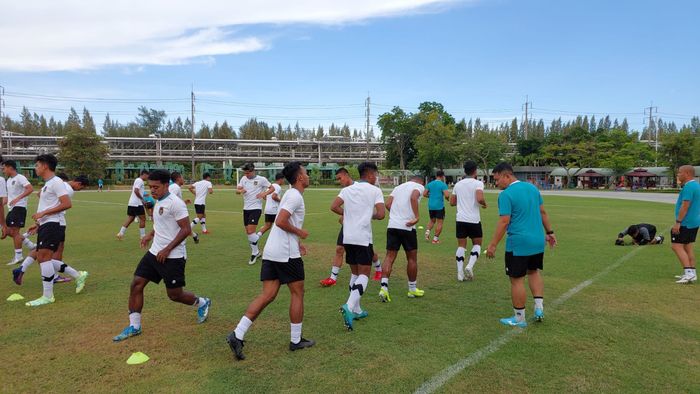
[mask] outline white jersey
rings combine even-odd
[[[272,261],[285,263],[292,259],[301,257],[298,235],[281,230],[276,224],[273,224],[269,237],[263,252],[263,259]],[[284,193],[278,209],[290,212],[290,221],[293,226],[298,228],[302,228],[305,215],[305,206],[302,194],[296,189],[293,188]]]
[[[193,184],[195,191],[195,200],[194,205],[205,205],[207,196],[209,192],[213,187],[211,182],[207,180],[202,180]]]
[[[254,210],[258,209],[262,210],[262,200],[255,197],[259,194],[266,191],[270,187],[270,182],[264,177],[258,175],[251,179],[245,176],[240,179],[238,185],[243,187],[247,191],[243,194],[244,204],[243,210]]]
[[[64,182],[64,186],[66,190],[68,196],[72,201],[72,198],[75,192],[68,182]],[[59,222],[60,226],[67,226],[66,216],[66,212],[65,210],[60,213],[61,215]]]
[[[9,205],[13,200],[21,195],[25,192],[25,187],[30,184],[26,177],[18,173],[13,177],[8,178],[6,181],[7,194],[8,200]],[[28,196],[26,196],[18,201],[14,206],[10,206],[10,209],[14,207],[27,207]]]
[[[367,246],[372,243],[373,239],[372,228],[371,224],[376,204],[384,202],[382,191],[377,187],[366,182],[358,181],[349,186],[342,189],[338,196],[343,200],[343,240],[344,244]]]
[[[173,183],[169,185],[169,193],[174,195],[178,197],[182,200],[184,201],[181,188],[177,183]]]
[[[280,202],[276,201],[272,198],[273,194],[277,194],[278,198],[282,198],[282,192],[281,194],[282,189],[280,185],[276,183],[272,183],[273,189],[274,187],[274,192],[268,195],[267,194],[265,207],[264,214],[277,214]]]
[[[143,204],[142,200],[138,198],[133,189],[138,189],[140,193],[141,197],[143,197],[145,192],[145,183],[139,176],[134,182],[131,191],[130,200],[129,198],[128,206],[137,207],[142,206]]]
[[[424,186],[416,182],[408,181],[394,188],[390,195],[393,199],[392,205],[389,214],[388,228],[404,230],[409,231],[415,229],[415,225],[411,226],[406,226],[406,223],[415,219],[415,216],[411,204],[411,197],[414,191],[418,191],[419,193],[418,201],[419,203],[425,189]]]
[[[178,198],[174,194],[170,194],[164,198],[156,201],[153,211],[153,227],[155,234],[149,252],[155,256],[163,249],[168,246],[177,235],[181,228],[176,221],[189,218],[187,207],[182,199]],[[168,258],[186,258],[186,243],[184,240],[172,250]]]
[[[452,194],[456,196],[457,204],[457,208],[456,221],[470,223],[480,223],[480,206],[476,198],[476,191],[479,190],[484,191],[484,183],[474,178],[464,178],[455,185],[453,189]]]
[[[7,197],[7,193],[6,182],[4,178],[0,177],[0,198],[2,198]]]
[[[64,182],[58,177],[55,176],[46,181],[41,191],[37,212],[38,213],[56,207],[60,204],[60,197],[68,195]],[[53,222],[60,223],[63,212],[53,214],[42,217],[38,222],[40,226],[46,223]]]

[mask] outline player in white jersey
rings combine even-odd
[[[16,162],[12,160],[7,160],[3,162],[3,172],[7,178],[6,181],[7,195],[9,211],[5,220],[7,231],[7,236],[13,239],[14,249],[14,256],[7,265],[12,265],[20,263],[23,259],[22,247],[23,239],[21,230],[25,225],[27,210],[27,204],[29,195],[33,192],[33,187],[24,175],[17,172]]]
[[[257,233],[258,237],[262,237],[274,224],[282,196],[282,186],[286,180],[282,173],[277,173],[275,177],[275,182],[272,183],[272,187],[274,188],[274,192],[266,196],[265,209],[264,208],[265,223]]]
[[[146,216],[146,212],[144,207],[145,181],[148,177],[150,171],[142,170],[139,177],[134,180],[127,208],[127,218],[116,237],[120,240],[122,240],[129,225],[138,217],[139,221],[139,230],[141,240],[145,236]]]
[[[254,321],[267,306],[275,299],[281,285],[286,284],[291,294],[289,313],[291,337],[289,349],[293,351],[313,346],[315,341],[302,338],[302,324],[304,304],[304,282],[305,276],[302,256],[306,255],[306,250],[300,241],[308,237],[308,231],[303,229],[305,210],[303,192],[309,185],[309,176],[299,161],[286,164],[282,173],[292,187],[284,195],[281,200],[278,214],[269,236],[268,245],[264,250],[260,278],[263,284],[262,293],[252,301],[234,331],[228,335],[227,341],[236,358],[242,361],[245,357],[242,352],[244,336]]]
[[[171,174],[171,182],[168,189],[170,193],[176,196],[185,202],[186,205],[191,203],[191,200],[183,198],[182,191],[181,187],[185,184],[184,179],[180,173],[174,170]],[[197,233],[193,231],[191,235],[195,244],[199,244],[199,238]]]
[[[275,190],[267,178],[255,174],[255,166],[251,163],[247,163],[242,167],[244,174],[240,179],[237,186],[236,193],[243,195],[243,222],[251,250],[251,257],[248,263],[250,265],[255,264],[256,260],[260,257],[259,249],[257,244],[260,237],[257,233],[256,229],[262,212],[262,200],[264,199]]]
[[[477,173],[477,164],[472,160],[464,162],[465,177],[454,186],[450,199],[450,206],[457,206],[456,221],[456,234],[458,245],[456,253],[457,277],[458,281],[472,280],[474,276],[473,268],[480,255],[483,235],[480,217],[480,208],[488,208],[484,196],[484,183],[476,179]],[[471,239],[473,244],[467,264],[464,268],[464,260],[467,243],[467,238]]]
[[[6,180],[2,177],[0,177],[0,239],[4,239],[7,233],[7,229],[5,221],[4,207],[7,202],[7,195]],[[2,155],[0,155],[0,166],[2,165],[3,161]]]
[[[35,173],[45,181],[44,185],[41,190],[37,212],[31,217],[36,223],[32,229],[36,228],[38,233],[37,244],[37,259],[40,265],[43,284],[43,294],[40,298],[26,303],[27,306],[40,306],[55,302],[53,290],[55,270],[53,262],[53,256],[63,240],[64,234],[60,225],[64,211],[71,208],[72,204],[70,198],[62,180],[55,175],[57,161],[56,157],[50,154],[44,154],[36,157],[35,162]]]
[[[381,286],[379,295],[382,302],[390,302],[389,289],[389,279],[391,275],[394,262],[401,247],[403,247],[407,261],[408,297],[413,298],[424,296],[424,291],[417,288],[416,284],[418,271],[417,256],[418,241],[415,226],[419,221],[419,203],[425,189],[423,177],[414,175],[410,180],[394,188],[387,200],[386,207],[389,212],[389,220],[387,230],[386,254],[382,271]]]
[[[370,162],[365,162],[358,165],[361,180],[341,190],[331,206],[332,211],[343,217],[343,241],[346,257],[346,262],[351,268],[352,274],[350,284],[350,293],[347,301],[340,309],[345,327],[349,330],[353,330],[353,320],[367,317],[367,312],[361,309],[360,300],[368,285],[373,253],[372,220],[382,220],[385,215],[385,207],[382,191],[374,185],[378,170],[376,165]]]
[[[202,229],[202,234],[210,234],[206,227],[206,214],[205,209],[207,194],[213,194],[213,186],[210,180],[210,173],[203,173],[203,179],[189,186],[189,191],[195,195],[195,199],[194,204],[196,216],[191,223],[191,227],[194,231],[195,224],[200,224]]]
[[[165,170],[154,170],[149,174],[148,182],[151,193],[156,200],[154,208],[154,223],[153,230],[141,240],[141,246],[145,248],[151,243],[150,247],[136,268],[130,289],[129,304],[129,325],[118,335],[113,338],[116,343],[142,333],[141,314],[144,302],[144,288],[150,282],[159,283],[163,280],[169,299],[175,302],[194,306],[197,310],[199,324],[206,321],[211,303],[210,299],[203,297],[199,297],[192,293],[184,290],[185,282],[186,249],[185,241],[191,232],[188,212],[184,201],[168,192],[170,173]]]

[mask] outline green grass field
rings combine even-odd
[[[420,242],[418,286],[427,292],[423,299],[407,299],[404,257],[397,259],[391,281],[393,303],[383,305],[378,298],[379,282],[372,282],[361,303],[371,315],[347,333],[337,308],[346,301],[349,269],[344,265],[337,287],[321,288],[317,282],[328,274],[338,231],[337,217],[328,210],[334,191],[310,190],[305,194],[307,213],[306,302],[303,336],[317,340],[315,348],[289,353],[288,292],[283,287],[276,301],[265,310],[246,336],[246,361],[236,363],[224,339],[260,289],[259,264],[247,266],[250,251],[242,227],[241,198],[228,191],[219,190],[207,201],[209,235],[198,245],[188,242],[187,288],[214,301],[207,323],[196,325],[196,309],[169,302],[162,285],[148,285],[143,314],[143,335],[116,344],[110,339],[128,324],[127,305],[129,282],[143,251],[138,248],[138,229],[132,225],[122,243],[113,238],[125,217],[127,192],[77,192],[68,218],[69,226],[65,262],[91,273],[85,291],[76,296],[73,283],[55,285],[56,304],[31,310],[21,302],[0,302],[0,364],[3,368],[0,392],[78,391],[87,392],[412,392],[429,379],[512,329],[500,325],[498,319],[512,313],[507,276],[503,275],[503,242],[494,261],[482,257],[476,265],[474,282],[457,283],[455,272],[454,208],[449,208],[441,246]],[[555,308],[547,308],[563,294],[633,252],[635,247],[613,247],[614,236],[626,225],[643,221],[653,223],[667,234],[673,219],[673,206],[666,204],[568,197],[545,197],[545,204],[561,245],[545,254],[545,323],[533,324],[475,365],[466,368],[438,390],[448,392],[700,392],[700,296],[698,285],[675,285],[672,276],[682,272],[668,244],[643,247],[627,260]],[[0,295],[5,298],[16,291],[31,300],[42,294],[38,265],[30,267],[21,288],[11,281],[11,268],[1,264]],[[489,208],[482,212],[486,242],[491,238],[497,216],[496,195],[488,193]],[[375,249],[384,255],[386,220],[374,224]],[[126,365],[126,359],[135,351],[145,352],[152,360],[141,366]],[[7,240],[1,243],[2,262],[11,259],[12,246]],[[33,195],[30,212],[34,212],[37,200]],[[528,299],[528,314],[532,316],[532,300]],[[420,224],[426,225],[427,209]]]

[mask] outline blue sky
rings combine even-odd
[[[196,120],[211,124],[225,120],[236,127],[252,115],[269,122],[296,123],[309,127],[333,122],[363,129],[364,99],[370,92],[373,117],[397,104],[410,111],[423,101],[439,101],[457,118],[477,116],[496,123],[515,116],[521,119],[526,94],[533,103],[533,116],[547,120],[574,113],[627,117],[633,129],[643,128],[643,108],[653,100],[661,118],[681,124],[700,113],[700,82],[697,19],[700,1],[541,1],[508,0],[456,1],[424,0],[394,1],[392,10],[355,11],[352,2],[302,2],[298,17],[269,0],[261,10],[250,7],[234,11],[251,15],[237,20],[218,19],[206,25],[216,15],[197,15],[198,23],[181,32],[164,22],[152,36],[129,36],[131,29],[141,31],[137,21],[107,28],[103,37],[99,29],[116,21],[88,10],[83,17],[97,26],[74,32],[71,24],[52,27],[63,32],[52,40],[30,23],[16,19],[15,36],[27,34],[26,42],[0,42],[0,51],[19,61],[0,61],[0,84],[6,88],[6,111],[15,116],[24,104],[31,110],[64,119],[70,106],[87,106],[100,124],[106,111],[121,121],[131,120],[140,104],[167,111],[171,118],[188,115],[191,83],[198,97]],[[69,97],[103,98],[108,100],[76,100],[18,97],[12,93]],[[150,26],[162,14],[145,9],[143,19]],[[167,16],[178,22],[177,4]],[[18,5],[17,18],[28,18]],[[150,101],[164,98],[182,101]],[[184,8],[182,14],[195,12]]]

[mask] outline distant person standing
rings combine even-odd
[[[98,192],[102,192],[103,190],[104,182],[102,178],[99,178],[97,182],[98,186]]]
[[[678,276],[676,283],[683,284],[693,283],[697,280],[696,267],[696,258],[694,252],[694,245],[700,223],[700,186],[695,179],[695,174],[694,167],[689,165],[684,165],[679,168],[677,176],[677,180],[683,187],[678,197],[675,209],[675,224],[672,228],[671,233],[672,250],[674,251],[684,270],[683,275]]]
[[[428,197],[428,202],[429,216],[430,220],[425,233],[425,239],[429,242],[431,230],[435,227],[434,235],[432,241],[433,244],[440,244],[439,237],[441,235],[445,213],[445,200],[449,198],[449,193],[447,184],[445,182],[445,173],[440,169],[436,174],[436,178],[425,186],[424,197]]]
[[[492,170],[497,186],[503,191],[498,195],[499,218],[496,229],[487,250],[487,256],[493,259],[498,244],[507,232],[505,260],[505,273],[510,277],[512,301],[514,316],[500,319],[501,323],[509,326],[526,327],[525,312],[526,298],[525,277],[526,273],[535,304],[534,310],[535,320],[540,321],[544,318],[543,305],[543,280],[540,272],[543,268],[543,256],[546,242],[553,248],[557,243],[539,191],[533,184],[518,181],[513,174],[513,168],[507,163],[502,162]]]

